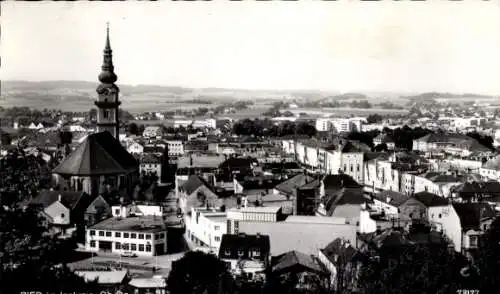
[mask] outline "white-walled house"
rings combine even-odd
[[[186,237],[189,240],[197,246],[207,247],[211,252],[218,253],[222,238],[222,235],[227,232],[227,221],[226,212],[216,209],[196,208],[191,208],[191,212],[185,215]]]
[[[133,141],[134,142],[130,142],[130,143],[127,147],[127,151],[132,154],[142,154],[144,151],[144,146],[141,144],[137,142]]]
[[[132,252],[140,256],[152,256],[165,254],[167,251],[167,239],[166,228],[163,217],[165,215],[162,206],[136,205],[131,205],[125,206],[112,206],[113,217],[109,218],[86,229],[86,242],[85,247],[87,251],[97,252],[101,251],[120,254],[124,252]]]

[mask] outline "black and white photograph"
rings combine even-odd
[[[213,1],[4,1],[0,2],[0,294],[487,294],[500,292],[500,1],[314,1]]]

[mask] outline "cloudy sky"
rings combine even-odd
[[[396,3],[392,1],[373,3],[346,0],[335,3],[303,0],[298,3],[230,3],[226,1],[214,1],[209,3],[155,2],[91,3],[51,2],[39,3],[1,2],[1,78],[31,80],[74,80],[97,81],[104,43],[106,22],[111,24],[111,41],[119,84],[150,84],[197,87],[222,87],[256,89],[313,89],[343,91],[402,91],[407,92],[440,91],[500,94],[500,2],[467,1],[463,2],[432,1],[424,3]]]

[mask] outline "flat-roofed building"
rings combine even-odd
[[[86,231],[86,250],[94,252],[102,251],[116,253],[131,252],[141,256],[152,256],[165,254],[167,250],[167,231],[162,217],[158,216],[130,216],[126,217],[115,217],[107,219],[93,226],[89,227]]]

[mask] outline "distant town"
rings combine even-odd
[[[236,98],[231,101],[215,102],[201,96],[182,101],[197,107],[168,110],[131,111],[122,97],[114,68],[108,30],[102,67],[93,101],[88,100],[87,111],[71,111],[44,107],[7,106],[0,108],[0,164],[1,236],[2,292],[49,291],[180,294],[194,293],[491,293],[499,285],[500,233],[500,104],[494,98],[471,94],[428,93],[391,99],[375,99],[358,93],[345,93],[312,98],[295,96],[264,103]],[[261,112],[245,115],[245,111],[257,109]]]

